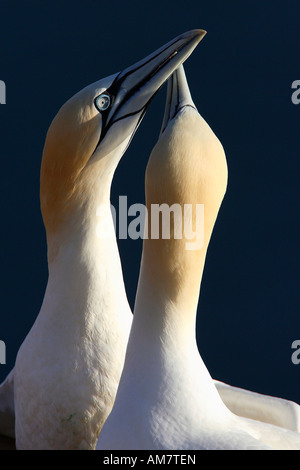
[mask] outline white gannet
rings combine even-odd
[[[148,214],[147,233],[149,238],[144,238],[141,266],[132,326],[129,338],[124,367],[113,409],[104,425],[97,444],[97,450],[132,449],[158,450],[213,449],[300,449],[300,434],[279,427],[237,416],[225,406],[198,351],[195,334],[196,312],[201,281],[207,249],[213,228],[227,185],[227,166],[223,147],[208,125],[197,111],[191,98],[182,65],[173,75],[168,84],[167,104],[161,135],[151,154],[146,170],[145,187]],[[193,204],[192,219],[194,233],[196,226],[196,204],[204,204],[204,243],[201,249],[187,250],[186,244],[191,241],[185,237],[185,232],[181,226],[182,239],[178,238],[178,226],[171,226],[171,236],[168,240],[161,237],[151,238],[152,221],[151,206],[166,204],[170,207],[174,204]]]
[[[47,238],[49,277],[41,310],[32,328],[20,348],[13,371],[0,388],[0,433],[13,433],[12,420],[14,413],[17,449],[94,449],[103,424],[112,407],[123,364],[132,317],[125,291],[110,206],[110,190],[114,172],[144,115],[150,100],[179,64],[187,58],[205,34],[203,30],[192,30],[177,37],[144,59],[120,72],[89,85],[64,104],[54,119],[48,131],[42,158],[40,195],[42,212]]]

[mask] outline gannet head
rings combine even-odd
[[[41,207],[47,235],[57,231],[64,221],[76,210],[89,205],[91,198],[109,200],[110,186],[114,171],[141,121],[152,98],[164,82],[171,74],[189,55],[206,33],[201,30],[193,30],[177,37],[144,59],[120,72],[100,80],[83,89],[64,104],[54,119],[48,131],[44,149],[41,170]]]
[[[152,220],[149,215],[148,230],[149,239],[143,241],[147,246],[156,279],[162,277],[161,281],[165,285],[169,283],[170,294],[178,292],[178,283],[187,282],[195,285],[195,292],[198,292],[207,248],[213,228],[227,185],[227,167],[225,155],[222,145],[209,126],[198,112],[192,100],[183,67],[181,65],[169,79],[164,119],[159,139],[151,154],[147,165],[145,186],[146,194],[146,202],[149,214],[153,204],[166,204],[170,207],[175,204],[181,206],[181,238],[175,232],[175,228],[172,222],[177,223],[171,212],[171,226],[170,239],[163,239],[162,233],[158,239],[151,239],[151,226]],[[191,215],[184,219],[185,209],[184,205],[190,205]],[[197,213],[196,205],[203,205],[204,217],[199,217],[201,211]],[[203,235],[201,244],[195,243],[197,235]],[[194,234],[194,240],[190,239],[186,234]],[[192,218],[192,224],[189,228],[185,224],[191,222]],[[155,265],[159,266],[156,273]]]

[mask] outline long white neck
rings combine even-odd
[[[154,337],[158,335],[163,338],[163,342],[170,341],[180,344],[187,342],[195,344],[195,328],[198,299],[206,252],[205,247],[202,253],[197,254],[186,251],[182,256],[176,256],[177,250],[168,247],[183,244],[185,240],[144,240],[143,253],[138,287],[135,305],[135,322],[140,324],[141,330],[146,332],[147,337]],[[172,264],[171,250],[175,256]]]
[[[182,400],[188,402],[197,415],[197,419],[206,415],[208,409],[217,417],[226,412],[225,408],[216,390],[211,377],[199,353],[196,341],[196,317],[198,298],[203,266],[200,259],[197,275],[193,267],[190,273],[185,268],[185,281],[179,286],[177,277],[178,273],[174,274],[173,286],[167,284],[172,282],[172,276],[170,276],[167,283],[163,283],[162,278],[165,274],[155,269],[155,260],[147,241],[144,245],[144,249],[133,319],[127,350],[124,372],[124,380],[120,383],[120,387],[131,387],[133,382],[148,402],[153,404],[153,414],[157,408],[160,415],[161,406],[170,417],[170,421],[175,420],[182,404]],[[193,280],[195,287],[190,285],[192,270],[197,279]]]
[[[78,322],[81,318],[75,319],[76,312],[84,321],[84,316],[105,314],[105,308],[114,309],[115,303],[127,305],[127,301],[118,249],[114,233],[113,221],[110,215],[105,216],[101,213],[88,228],[83,227],[82,229],[69,234],[67,240],[63,240],[59,247],[56,255],[53,259],[49,259],[49,278],[47,294],[50,288],[56,296],[50,300],[64,304],[65,308],[62,314],[64,318],[69,313],[73,322]],[[49,247],[52,253],[57,245],[57,240],[50,240]],[[119,306],[116,311],[120,310]]]
[[[146,202],[149,215],[152,205],[165,203],[170,207],[177,202],[184,213],[184,204],[192,205],[192,218],[193,232],[198,222],[196,216],[196,203],[204,205],[204,240],[201,249],[188,250],[186,244],[189,240],[183,235],[179,240],[171,230],[170,239],[144,239],[143,252],[132,327],[127,352],[127,361],[126,365],[134,376],[140,371],[140,379],[145,385],[143,392],[147,394],[147,389],[153,390],[154,384],[165,389],[166,396],[169,390],[176,402],[175,394],[179,401],[185,398],[194,400],[195,406],[201,404],[202,410],[209,406],[218,409],[223,409],[223,405],[197,348],[195,327],[200,287],[207,250],[214,225],[226,186],[227,169],[223,150],[218,142],[211,143],[211,131],[195,111],[191,111],[175,121],[174,125],[167,128],[160,138],[150,157],[146,174]],[[149,217],[148,224],[148,236],[151,232],[151,221]],[[149,378],[149,384],[143,374]]]
[[[111,324],[118,321],[128,323],[128,318],[131,314],[125,290],[120,259],[116,239],[110,207],[110,187],[114,168],[107,168],[104,161],[102,166],[98,164],[97,171],[92,167],[78,185],[74,196],[69,205],[61,202],[60,207],[67,208],[62,211],[61,222],[54,225],[47,224],[48,219],[52,222],[51,216],[46,219],[48,254],[49,278],[41,315],[54,316],[56,324],[67,325],[77,329],[81,329],[81,334],[86,336],[86,328],[93,328],[94,322],[100,319],[106,320]],[[51,230],[52,226],[56,226],[56,230]]]

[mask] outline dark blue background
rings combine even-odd
[[[213,377],[243,387],[300,401],[299,383],[300,367],[291,363],[292,341],[300,338],[299,297],[299,206],[300,144],[299,133],[300,107],[291,103],[291,83],[300,78],[300,5],[299,0],[277,1],[258,0],[136,1],[12,1],[0,0],[0,77],[7,85],[7,105],[0,105],[1,225],[0,237],[1,257],[1,296],[0,339],[6,342],[8,364],[0,366],[0,382],[13,366],[17,351],[39,312],[47,279],[46,243],[39,205],[39,174],[43,145],[48,126],[61,105],[76,92],[88,84],[116,72],[140,59],[184,31],[196,28],[206,29],[208,34],[185,64],[193,99],[199,110],[223,143],[227,156],[229,171],[228,191],[220,212],[209,249],[201,291],[197,331],[199,348]],[[113,186],[112,201],[117,206],[118,195],[128,195],[128,204],[144,201],[144,172],[148,157],[157,139],[162,119],[165,95],[164,87],[155,98],[129,149],[118,167]],[[128,240],[119,242],[129,300],[133,306],[140,260],[141,242]]]

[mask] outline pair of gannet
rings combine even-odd
[[[85,88],[64,104],[54,119],[48,131],[42,159],[40,196],[42,213],[47,236],[49,277],[41,310],[33,326],[20,348],[13,371],[0,389],[0,433],[13,434],[12,422],[15,416],[16,445],[18,449],[94,449],[102,426],[113,405],[123,364],[132,315],[126,296],[110,207],[111,182],[118,163],[128,146],[153,96],[172,73],[190,54],[205,34],[202,30],[192,30],[177,37],[144,59],[120,72],[103,79]]]
[[[274,425],[238,416],[230,411],[224,404],[198,351],[195,334],[196,315],[199,292],[206,254],[213,227],[227,186],[227,164],[222,146],[208,125],[199,114],[191,98],[182,65],[169,81],[166,109],[160,137],[150,156],[146,171],[145,186],[147,211],[150,215],[152,204],[180,204],[183,210],[184,204],[193,204],[192,217],[193,229],[196,234],[196,204],[204,204],[204,247],[193,251],[187,249],[188,240],[182,227],[182,239],[178,238],[178,227],[174,226],[170,239],[157,239],[145,238],[143,242],[143,252],[133,319],[124,366],[114,406],[102,430],[97,445],[98,450],[132,449],[162,450],[229,449],[300,449],[300,434]],[[152,217],[148,217],[148,234],[151,233]],[[284,421],[289,423],[290,413]],[[284,403],[279,400],[280,408]]]
[[[49,278],[42,309],[33,327],[19,351],[15,367],[0,388],[0,433],[17,438],[17,448],[38,449],[53,449],[94,448],[101,428],[112,406],[123,365],[126,346],[132,319],[126,296],[111,214],[105,208],[109,207],[110,187],[115,169],[143,116],[151,97],[179,64],[183,62],[203,36],[204,31],[196,30],[178,37],[142,61],[120,73],[99,81],[78,93],[62,107],[49,129],[44,150],[41,174],[41,205],[47,234]],[[288,428],[295,426],[297,410],[292,403],[241,390],[215,382],[225,402],[238,414],[245,415],[250,412],[252,417],[271,422],[271,418]],[[183,81],[179,79],[177,101],[173,98],[167,110],[163,135],[165,140],[172,117],[177,118],[178,105],[183,106],[181,91]],[[100,231],[106,235],[100,241],[97,235]],[[160,295],[164,296],[165,288],[163,283]]]

